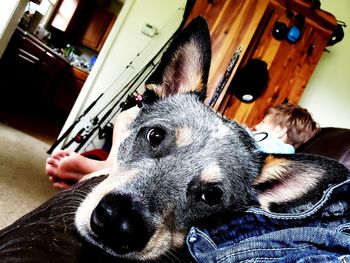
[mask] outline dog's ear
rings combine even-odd
[[[349,173],[347,169],[341,164],[334,160],[318,156],[300,154],[296,155],[268,155],[264,162],[260,175],[255,179],[254,186],[257,191],[258,200],[262,208],[268,211],[285,212],[290,208],[306,203],[311,200],[317,199],[328,185],[343,181]]]
[[[174,39],[167,50],[162,57],[160,64],[155,71],[146,82],[146,88],[154,92],[156,96],[161,98],[180,93],[193,92],[200,94],[202,97],[205,96],[211,57],[211,50],[209,29],[205,20],[201,17],[197,17],[189,23],[187,27],[180,32]]]

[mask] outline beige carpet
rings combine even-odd
[[[46,152],[49,147],[48,145],[32,137],[12,128],[0,123],[0,212],[0,229],[10,224],[54,195],[58,191],[53,188],[44,172],[45,161],[48,155]]]

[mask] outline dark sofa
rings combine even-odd
[[[0,262],[111,262],[122,262],[124,261],[114,259],[93,247],[91,247],[80,239],[74,227],[74,214],[77,203],[81,200],[81,196],[87,193],[90,188],[104,179],[104,177],[98,177],[78,184],[67,190],[60,192],[53,198],[0,232]],[[321,155],[338,160],[350,169],[350,129],[332,128],[322,128],[320,132],[313,138],[298,148],[298,152]],[[179,257],[178,255],[174,258],[168,258],[159,260],[162,262],[177,262],[181,258],[181,262],[190,262],[189,257]]]
[[[297,149],[297,152],[301,153],[305,153],[319,155],[334,159],[340,162],[350,169],[350,129],[330,127],[326,127],[321,129],[319,133],[317,134],[311,139]]]

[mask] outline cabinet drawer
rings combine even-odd
[[[25,61],[26,64],[30,65],[30,64],[34,65],[40,62],[40,58],[31,54],[25,50],[21,48],[19,48],[17,54],[16,53],[17,61],[23,60],[21,61]]]
[[[44,56],[46,51],[44,48],[33,42],[33,41],[26,37],[23,37],[23,40],[20,45],[20,48],[31,54],[36,57],[40,58]]]
[[[48,51],[46,51],[44,56],[43,57],[43,62],[51,66],[56,66],[58,59],[55,55]]]

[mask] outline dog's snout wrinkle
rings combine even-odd
[[[117,253],[121,255],[142,250],[149,240],[154,231],[141,212],[137,203],[129,196],[120,194],[111,193],[103,197],[92,213],[90,221],[91,228],[97,238],[103,242]]]

